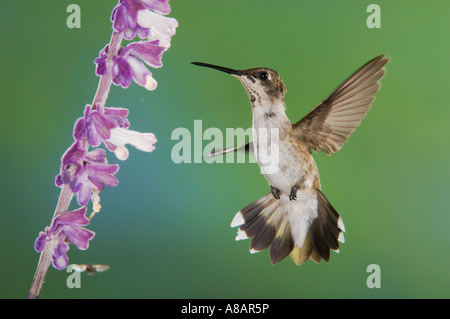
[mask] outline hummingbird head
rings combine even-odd
[[[192,62],[192,64],[215,69],[232,75],[240,80],[246,91],[253,106],[257,104],[262,104],[266,101],[273,103],[275,101],[280,100],[284,102],[284,99],[286,88],[280,76],[275,70],[263,67],[254,68],[243,70],[236,70],[200,62]]]

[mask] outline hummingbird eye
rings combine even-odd
[[[268,73],[264,71],[262,71],[258,73],[257,76],[259,79],[263,80],[267,80],[268,78]]]

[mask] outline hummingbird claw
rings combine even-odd
[[[281,194],[280,190],[272,186],[270,186],[271,192],[273,196],[277,199],[280,199],[280,192]]]
[[[291,189],[290,196],[289,194],[289,198],[292,202],[292,200],[296,200],[297,198],[297,192],[299,188],[298,184],[294,185]]]

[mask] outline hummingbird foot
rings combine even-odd
[[[270,186],[271,191],[272,195],[277,199],[280,199],[280,194],[281,194],[280,190],[272,186]]]
[[[292,200],[296,200],[297,198],[297,192],[299,188],[298,184],[295,184],[291,189],[290,196],[289,194],[289,198],[292,202]]]

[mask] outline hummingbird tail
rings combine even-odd
[[[339,252],[339,241],[343,243],[345,241],[343,233],[345,229],[343,222],[339,215],[320,190],[316,190],[317,206],[317,215],[311,222],[305,237],[303,243],[296,242],[296,244],[290,255],[293,261],[298,265],[300,265],[307,261],[309,258],[318,264],[323,259],[328,263],[330,256],[330,249]]]
[[[250,245],[250,252],[255,253],[270,247],[270,257],[272,264],[276,264],[290,254],[291,258],[298,266],[310,259],[318,263],[322,259],[329,261],[330,249],[338,252],[339,246],[338,241],[344,242],[343,233],[345,229],[341,219],[336,211],[328,201],[320,190],[314,190],[307,193],[299,189],[298,194],[298,200],[290,201],[287,197],[283,197],[279,200],[275,199],[271,193],[267,194],[238,212],[231,223],[232,227],[240,226],[236,240],[253,238]]]

